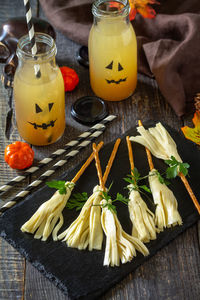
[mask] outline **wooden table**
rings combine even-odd
[[[182,234],[139,268],[135,273],[130,275],[108,292],[101,298],[106,300],[111,299],[151,299],[155,300],[168,299],[199,299],[200,295],[200,286],[199,282],[200,268],[199,236],[200,228],[197,223]],[[191,116],[180,121],[160,93],[157,85],[154,80],[139,74],[137,88],[133,96],[128,100],[116,103],[108,103],[109,112],[118,116],[116,121],[109,125],[102,137],[105,143],[117,138],[127,130],[136,124],[138,119],[147,120],[160,120],[168,124],[177,130],[185,124],[191,124]],[[12,299],[55,300],[70,299],[65,295],[44,277],[12,247],[2,239],[0,239],[0,300]],[[35,154],[35,163],[62,146],[73,138],[75,138],[87,128],[73,120],[70,114],[70,108],[72,103],[78,98],[85,95],[93,95],[89,83],[89,77],[88,70],[78,64],[75,57],[80,46],[69,40],[60,33],[57,33],[57,44],[58,50],[57,59],[58,65],[66,65],[75,69],[79,73],[80,81],[78,88],[74,91],[66,94],[66,129],[63,138],[55,144],[45,147],[33,147]],[[16,140],[21,140],[14,121],[13,122],[12,132],[9,140],[6,139],[4,134],[7,109],[8,93],[0,83],[0,110],[1,114],[0,125],[0,185],[15,177],[18,172],[8,167],[4,161],[4,149],[6,145]],[[1,0],[0,5],[1,10],[0,15],[0,25],[10,17],[16,16],[20,16],[24,14],[23,1],[17,3],[18,7],[16,8],[14,0],[8,2]],[[88,148],[54,175],[53,179],[62,174],[65,170],[88,156],[90,149]],[[15,195],[18,190],[32,181],[42,173],[38,172],[35,176],[31,176],[11,193],[1,196],[0,205]],[[44,18],[41,8],[36,1],[32,5],[33,15],[37,15]],[[3,68],[2,64],[0,72]]]

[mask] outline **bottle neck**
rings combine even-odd
[[[129,13],[130,9],[129,2],[128,0],[119,0],[115,1],[103,0],[96,0],[93,4],[92,8],[92,12],[94,17],[94,24],[97,25],[101,20],[109,24],[110,23],[114,23],[122,21],[129,23]]]
[[[57,51],[54,39],[50,36],[46,34],[42,33],[35,33],[35,37],[37,48],[37,53],[35,54],[32,53],[31,45],[30,40],[28,35],[23,36],[19,41],[17,46],[17,50],[16,53],[20,63],[20,61],[24,63],[27,62],[35,64],[37,60],[37,63],[44,63],[48,62],[55,63],[55,56]]]

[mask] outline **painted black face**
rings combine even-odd
[[[109,80],[110,79],[105,79],[108,84],[113,84],[111,83],[116,84],[120,84],[121,82],[125,82],[127,78],[126,76],[125,78],[121,78],[118,80],[111,79]],[[122,71],[124,69],[120,63],[118,62],[117,66],[114,67],[116,67],[118,72]],[[111,70],[113,70],[113,60],[112,62],[108,64],[105,68]]]
[[[32,122],[27,122],[30,124],[35,128],[33,129],[43,128],[41,129],[45,130],[49,127],[54,127],[55,123],[57,119],[53,120],[52,120],[48,123],[36,124],[38,123]],[[42,112],[43,111],[41,107],[37,104],[35,104],[35,113],[37,114]],[[48,108],[49,112],[50,112],[54,104],[55,103],[48,103]]]

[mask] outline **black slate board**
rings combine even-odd
[[[66,294],[67,294],[73,299],[95,299],[121,280],[128,274],[133,271],[144,262],[186,229],[196,222],[200,218],[180,179],[176,178],[170,186],[178,200],[179,210],[183,220],[183,225],[168,229],[158,235],[156,240],[146,244],[150,252],[149,257],[144,257],[140,254],[129,263],[113,268],[103,267],[104,251],[80,251],[76,249],[68,248],[65,243],[59,242],[53,242],[51,238],[46,242],[33,239],[32,235],[21,233],[20,228],[33,214],[39,206],[45,201],[50,198],[54,191],[45,186],[26,198],[25,200],[4,213],[0,219],[0,236],[4,238],[38,269],[43,274]],[[200,160],[200,152],[192,142],[188,141],[179,133],[165,125],[165,126],[177,143],[179,153],[183,160],[191,165],[189,173],[190,175],[189,181],[196,196],[200,199],[200,182],[199,178]],[[108,179],[107,186],[113,181],[111,193],[114,197],[118,191],[126,195],[124,178],[130,171],[125,135],[124,135]],[[91,195],[93,187],[97,184],[97,177],[94,163],[92,163],[78,182],[74,192],[86,191]],[[146,175],[149,170],[145,150],[140,144],[133,143],[133,151],[135,164],[141,174]],[[131,223],[129,220],[127,207],[120,203],[117,206],[119,219],[126,232],[131,233]],[[104,170],[113,147],[114,142],[105,146],[100,152],[100,156],[102,168]],[[65,222],[62,228],[61,232],[71,224],[78,214],[77,212],[64,209],[63,213]],[[82,164],[82,163],[71,171],[65,173],[61,178],[71,180]],[[160,171],[165,170],[166,166],[163,161],[153,157],[155,167]],[[136,128],[132,128],[126,135],[137,135]],[[156,123],[149,122],[146,126],[152,126]]]

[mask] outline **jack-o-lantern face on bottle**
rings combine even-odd
[[[106,71],[106,76],[107,74],[109,78],[105,78],[105,79],[108,84],[112,84],[117,85],[124,83],[127,79],[127,76],[123,77],[120,76],[120,75],[124,69],[120,62],[116,62],[115,64],[115,66],[113,61],[111,61],[105,68],[111,71],[110,74],[107,72]],[[119,72],[118,76],[117,77],[117,72]]]
[[[32,125],[34,129],[38,130],[36,129],[40,128],[44,130],[47,130],[48,127],[54,127],[55,123],[57,119],[53,118],[53,114],[51,113],[48,118],[50,120],[46,123],[39,123],[28,121],[28,123]],[[35,111],[36,115],[40,114],[44,111],[43,110],[36,102],[35,107]],[[50,113],[53,107],[54,103],[52,102],[53,103],[48,103],[48,108],[44,108],[47,110],[48,110],[46,113],[48,113],[48,112],[49,111],[49,114]]]

